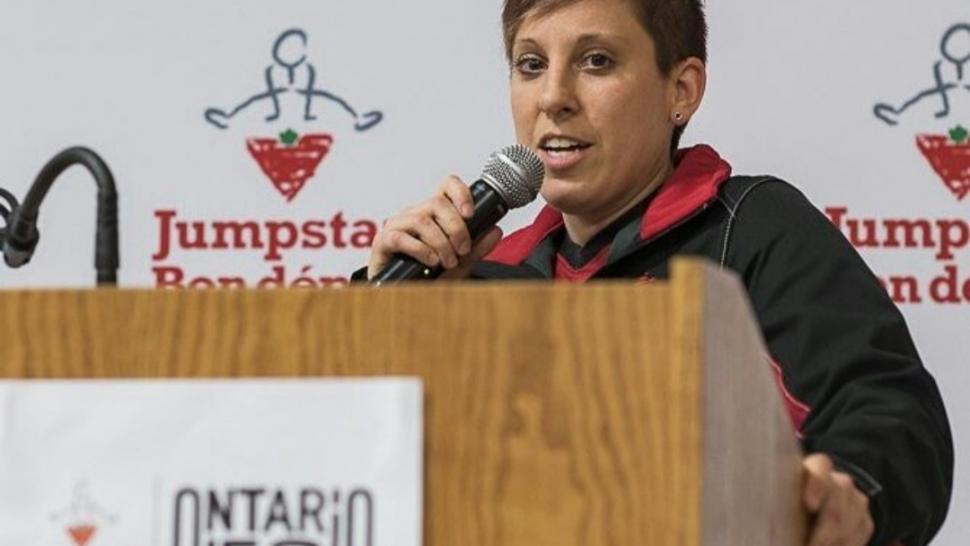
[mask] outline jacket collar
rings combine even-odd
[[[731,176],[731,167],[711,146],[699,145],[694,147],[680,150],[675,154],[676,168],[670,177],[657,192],[641,219],[639,239],[646,241],[677,225],[714,199],[720,187]],[[541,243],[563,225],[562,214],[546,204],[532,224],[507,236],[484,260],[512,266],[518,265],[525,261]]]

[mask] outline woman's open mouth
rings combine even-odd
[[[584,159],[586,152],[593,145],[583,141],[563,136],[551,136],[542,139],[538,148],[540,157],[548,170],[559,171],[572,168]]]

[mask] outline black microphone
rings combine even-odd
[[[479,179],[470,188],[474,204],[474,215],[465,222],[472,240],[476,241],[493,227],[511,209],[522,207],[536,199],[544,178],[544,165],[538,156],[524,145],[512,145],[493,153],[489,158]],[[435,279],[445,271],[443,266],[429,267],[411,257],[399,253],[369,282],[375,286],[402,281]]]
[[[0,231],[0,250],[7,265],[13,268],[21,267],[30,261],[39,239],[37,224],[40,206],[54,182],[65,170],[74,165],[82,165],[91,173],[98,187],[97,198],[97,222],[95,248],[95,265],[97,272],[97,284],[102,285],[116,285],[119,264],[118,217],[118,197],[113,175],[101,157],[88,148],[74,147],[63,151],[50,160],[41,170],[22,203],[18,203],[11,193],[4,191],[0,192],[10,205],[10,210],[0,205],[0,213],[6,222],[6,227]]]

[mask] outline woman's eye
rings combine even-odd
[[[601,53],[594,53],[586,56],[583,60],[583,67],[595,70],[603,70],[612,67],[614,63],[610,57]]]
[[[516,69],[523,74],[535,74],[542,71],[546,65],[539,57],[522,57],[516,63]]]

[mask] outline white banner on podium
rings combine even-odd
[[[422,385],[415,379],[305,380],[175,381],[0,382],[0,543],[52,546],[350,546],[417,546],[421,545],[423,436]]]

